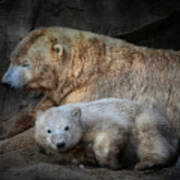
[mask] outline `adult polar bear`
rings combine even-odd
[[[24,86],[24,85],[33,90],[39,90],[44,92],[45,97],[36,109],[46,109],[51,106],[75,102],[88,101],[105,97],[117,97],[130,98],[136,101],[145,102],[157,107],[161,112],[165,113],[177,129],[178,128],[180,116],[180,52],[168,50],[156,50],[148,48],[136,46],[121,40],[88,32],[59,27],[51,27],[47,28],[40,28],[29,33],[17,46],[11,55],[11,63],[2,80],[5,83],[17,88]],[[14,131],[22,131],[28,127],[27,122],[23,124],[23,118],[27,117],[24,115],[20,117],[12,131],[14,134],[19,133]]]

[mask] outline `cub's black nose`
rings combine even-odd
[[[59,143],[56,145],[58,149],[60,149],[64,147],[65,147],[65,142],[60,142],[62,143]]]

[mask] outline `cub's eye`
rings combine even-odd
[[[53,132],[49,129],[47,131],[47,133],[51,134],[49,133]]]
[[[70,130],[69,129],[69,127],[67,126],[63,129],[66,131]]]

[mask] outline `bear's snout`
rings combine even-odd
[[[7,88],[11,88],[11,87],[10,83],[5,80],[3,76],[1,83],[2,81],[2,85]]]
[[[7,87],[11,87],[11,82],[10,78],[11,80],[11,75],[9,71],[7,71],[2,78],[1,83],[2,81],[3,85]]]
[[[24,78],[21,73],[22,72],[22,68],[17,66],[15,67],[10,67],[6,73],[4,75],[2,79],[2,83],[8,85],[13,88],[21,88],[24,84]]]
[[[58,149],[64,148],[65,146],[65,142],[59,142],[61,143],[57,143],[56,146]]]

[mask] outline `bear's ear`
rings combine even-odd
[[[80,119],[81,115],[81,109],[79,107],[75,107],[71,112],[72,117],[77,118],[75,119]]]
[[[58,57],[62,57],[63,53],[64,50],[62,45],[60,44],[55,44],[53,47],[55,52],[58,54]]]

